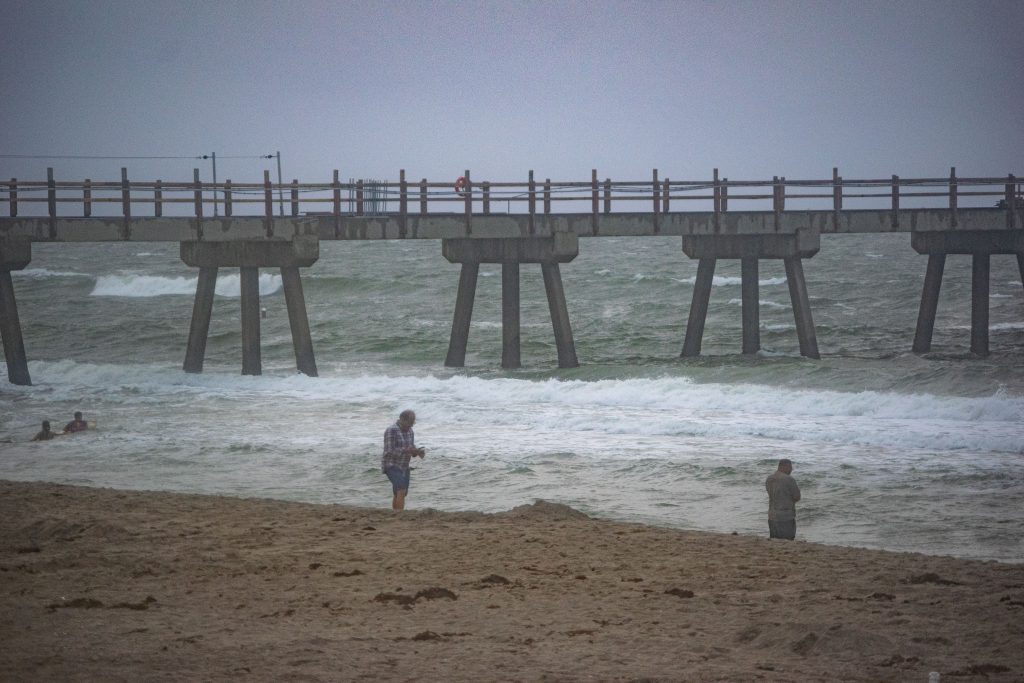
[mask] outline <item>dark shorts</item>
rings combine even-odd
[[[796,522],[794,518],[793,520],[769,520],[769,524],[770,538],[775,538],[789,540],[794,540],[796,531]]]
[[[385,469],[385,474],[391,482],[393,487],[393,494],[401,490],[408,490],[409,486],[411,473],[410,469],[405,469],[395,466],[390,466]]]

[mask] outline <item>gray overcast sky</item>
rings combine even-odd
[[[603,179],[647,180],[653,167],[673,179],[707,179],[715,166],[732,179],[829,177],[835,165],[845,177],[944,176],[954,164],[961,175],[1024,175],[1024,3],[1018,0],[863,2],[198,2],[3,0],[0,57],[0,154],[193,155],[217,151],[219,179],[259,180],[268,162],[222,158],[281,150],[285,180],[328,181],[334,167],[345,177],[397,178],[400,167],[413,179],[448,180],[471,168],[474,179],[520,180],[533,168],[539,178],[586,180],[595,166]],[[60,178],[116,179],[123,164],[136,179],[190,180],[193,165],[209,180],[208,161],[0,160],[0,177],[40,179],[51,164]]]

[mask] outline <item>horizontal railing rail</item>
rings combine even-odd
[[[121,181],[57,180],[51,167],[45,180],[0,180],[0,199],[10,217],[17,217],[22,204],[38,215],[91,217],[94,212],[127,217],[163,216],[165,206],[176,215],[200,217],[285,215],[286,204],[290,216],[309,215],[362,216],[379,214],[406,215],[441,213],[553,213],[553,205],[574,207],[589,201],[588,209],[566,213],[623,213],[701,210],[724,213],[743,201],[743,209],[781,212],[798,208],[786,202],[800,202],[800,208],[839,211],[851,208],[847,199],[899,211],[902,202],[921,202],[920,208],[947,208],[955,212],[964,198],[976,206],[998,206],[1012,213],[1024,208],[1021,184],[1013,174],[1002,177],[958,177],[954,167],[948,177],[916,178],[844,179],[835,168],[830,179],[729,180],[714,170],[710,180],[673,180],[659,177],[656,168],[648,180],[617,181],[602,179],[592,169],[590,181],[537,180],[531,170],[527,181],[474,181],[468,171],[454,182],[408,181],[402,169],[399,181],[351,180],[342,183],[336,170],[330,182],[272,184],[267,171],[262,182],[202,182],[195,168],[192,181],[130,180],[126,167],[121,170]],[[80,205],[80,212],[57,211],[69,205]]]

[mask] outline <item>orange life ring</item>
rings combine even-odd
[[[455,192],[462,196],[466,196],[468,193],[468,182],[464,176],[460,176],[456,179],[454,187]]]

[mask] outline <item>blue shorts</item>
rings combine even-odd
[[[393,485],[393,494],[401,490],[408,490],[410,481],[411,470],[402,468],[397,466],[388,466],[384,472]]]

